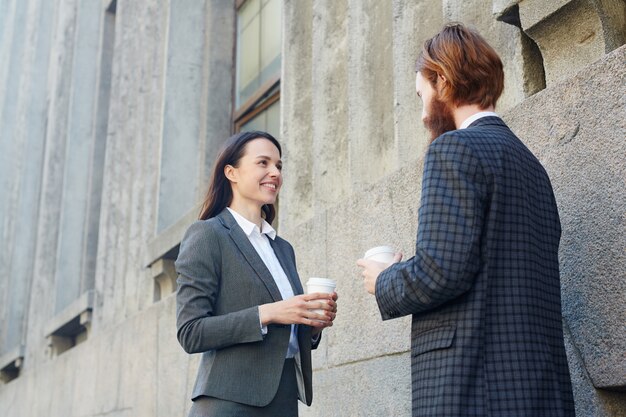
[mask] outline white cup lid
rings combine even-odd
[[[384,253],[390,253],[395,255],[395,250],[389,246],[380,246],[372,248],[365,252],[364,257],[364,259],[366,259],[377,254]]]
[[[306,284],[307,285],[320,285],[334,287],[336,286],[336,282],[334,280],[326,278],[314,277],[310,277]]]

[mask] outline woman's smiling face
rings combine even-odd
[[[268,204],[274,204],[279,191],[282,185],[282,163],[279,150],[270,140],[263,138],[259,138],[249,141],[245,146],[244,154],[239,160],[236,167],[227,164],[225,174],[230,181],[233,192],[233,198],[245,204],[254,204],[259,207]]]

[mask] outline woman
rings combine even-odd
[[[182,242],[176,265],[178,276],[177,307],[177,338],[187,353],[203,353],[192,396],[193,402],[189,417],[230,416],[298,416],[297,399],[310,406],[312,398],[311,375],[311,349],[317,347],[322,329],[332,325],[336,312],[336,294],[319,294],[302,295],[303,291],[296,269],[294,252],[290,244],[279,237],[270,225],[275,215],[274,205],[282,183],[281,147],[275,138],[265,132],[247,132],[234,135],[228,140],[217,158],[209,188],[200,217],[188,230]],[[325,314],[316,314],[312,309],[323,309]]]

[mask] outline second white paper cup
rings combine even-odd
[[[364,259],[371,260],[378,262],[385,263],[387,264],[392,263],[395,255],[395,250],[389,246],[379,246],[369,249],[364,255]]]

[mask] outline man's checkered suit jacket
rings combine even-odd
[[[563,338],[560,293],[558,250],[561,229],[556,203],[548,176],[538,160],[497,116],[480,118],[466,129],[449,132],[436,139],[430,146],[425,161],[415,257],[383,270],[376,284],[376,298],[384,320],[412,314],[412,336],[411,351],[413,416],[454,417],[458,416],[531,417],[557,417],[574,416],[573,397]]]

